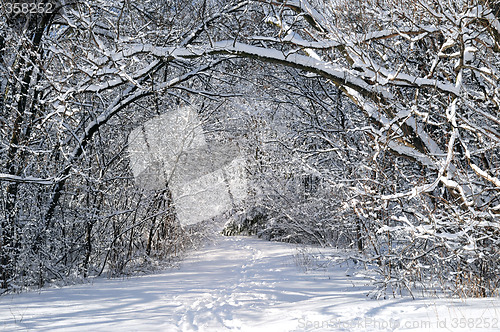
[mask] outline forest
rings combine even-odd
[[[96,276],[122,276],[150,269],[193,248],[210,232],[256,235],[267,240],[311,244],[348,250],[362,264],[369,264],[378,271],[374,286],[381,295],[442,291],[451,296],[468,297],[499,296],[500,281],[500,0],[30,0],[22,1],[0,0],[0,293],[12,293],[56,283],[72,283]],[[205,181],[221,183],[200,200],[194,183],[190,192],[187,183],[199,174],[210,175]]]

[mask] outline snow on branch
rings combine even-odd
[[[40,178],[29,176],[23,177],[9,174],[1,173],[0,174],[0,181],[12,182],[21,183],[28,183],[42,185],[52,185],[64,179],[62,178]]]

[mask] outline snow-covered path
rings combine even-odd
[[[221,237],[214,243],[188,256],[179,268],[152,275],[116,280],[99,279],[90,284],[48,289],[38,292],[0,297],[0,330],[13,331],[235,331],[356,331],[431,330],[463,330],[500,331],[500,299],[456,301],[431,299],[414,301],[410,299],[370,300],[365,296],[368,290],[362,277],[345,276],[345,267],[305,273],[296,263],[294,247],[286,244],[274,243],[243,237]]]

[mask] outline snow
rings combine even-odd
[[[219,237],[210,244],[190,254],[178,267],[157,274],[120,279],[94,279],[93,283],[59,288],[49,288],[34,292],[0,297],[0,330],[9,331],[256,331],[406,331],[432,330],[444,331],[495,330],[493,324],[500,328],[500,298],[459,300],[428,298],[413,300],[409,298],[393,298],[385,300],[370,299],[366,295],[371,288],[361,271],[345,265],[332,265],[328,268],[311,268],[316,265],[304,263],[318,256],[319,249],[307,249],[308,255],[300,255],[293,245],[268,242],[248,237]]]
[[[32,176],[27,176],[23,177],[10,174],[0,173],[0,180],[13,182],[34,183],[41,185],[52,185],[57,182],[61,180],[61,178],[46,178],[48,179],[34,177]]]

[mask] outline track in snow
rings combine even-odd
[[[490,299],[459,301],[429,299],[425,300],[397,299],[377,301],[366,298],[369,288],[362,277],[347,277],[343,267],[305,273],[296,263],[294,246],[244,237],[220,237],[212,244],[189,255],[179,269],[168,270],[154,275],[112,280],[98,279],[92,284],[46,289],[36,292],[0,297],[0,330],[13,331],[229,331],[365,331],[428,330],[427,323],[435,330],[439,323],[444,330],[456,330],[461,319],[474,319],[484,327],[487,318],[492,323],[494,319],[500,317],[500,299]]]

